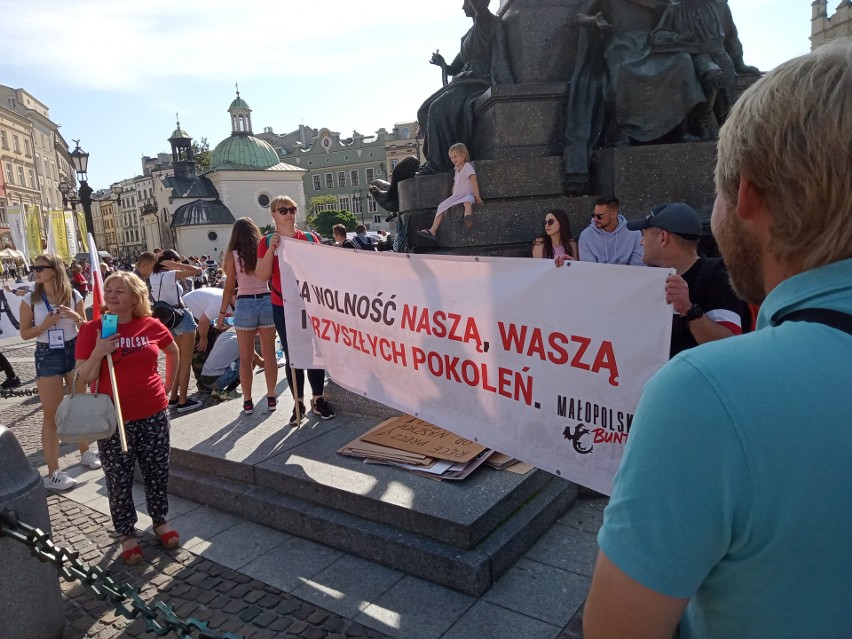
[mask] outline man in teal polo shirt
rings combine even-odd
[[[584,615],[585,639],[672,637],[751,638],[852,637],[852,512],[847,494],[852,484],[852,318],[852,131],[852,42],[846,40],[790,61],[773,70],[743,94],[720,133],[712,226],[738,295],[761,306],[756,332],[699,346],[677,356],[646,384],[599,537],[600,553]]]

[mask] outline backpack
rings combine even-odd
[[[365,240],[356,234],[353,237],[351,241],[357,246],[355,247],[364,250],[370,250],[375,251],[378,249],[376,247],[369,239]]]

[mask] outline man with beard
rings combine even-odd
[[[742,94],[721,131],[716,172],[717,197],[711,224],[738,296],[762,305],[755,332],[683,352],[667,364],[645,386],[599,536],[600,553],[584,614],[584,636],[588,639],[667,637],[805,637],[836,638],[852,636],[849,602],[852,591],[852,509],[836,494],[852,483],[852,436],[849,393],[842,390],[852,377],[852,77],[852,43],[847,38],[780,65]]]
[[[732,291],[725,266],[721,259],[699,256],[697,250],[702,228],[698,213],[685,203],[676,202],[659,206],[645,217],[626,223],[629,230],[642,232],[643,262],[650,266],[674,268],[677,273],[668,277],[666,283],[666,302],[672,304],[675,313],[672,325],[670,356],[697,345],[741,334],[743,330],[742,313],[747,317],[748,310]]]

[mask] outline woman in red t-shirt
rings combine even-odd
[[[101,338],[102,320],[97,320],[84,324],[78,336],[76,346],[78,381],[80,385],[98,380],[99,390],[114,399],[115,393],[110,382],[106,357],[112,357],[127,439],[128,453],[122,453],[118,431],[111,438],[97,441],[105,474],[111,515],[115,529],[121,538],[124,559],[129,565],[142,562],[142,553],[135,536],[136,512],[132,495],[134,468],[138,460],[145,487],[147,510],[153,522],[155,533],[166,548],[175,548],[179,543],[179,535],[167,523],[168,504],[167,491],[169,468],[169,429],[167,388],[171,388],[175,378],[179,357],[178,348],[169,330],[158,320],[152,317],[147,286],[137,275],[126,271],[119,271],[109,276],[104,283],[104,303],[109,313],[118,315],[118,333],[105,339]],[[166,355],[166,383],[158,373],[158,357],[160,350]]]
[[[88,282],[83,274],[83,270],[81,264],[74,264],[73,269],[72,284],[73,288],[79,292],[85,302],[88,292]]]
[[[297,425],[304,415],[305,407],[303,402],[304,390],[304,370],[294,368],[297,388],[293,389],[293,375],[291,371],[282,294],[280,287],[280,270],[277,258],[277,248],[282,236],[289,237],[320,244],[322,239],[310,232],[310,236],[295,227],[297,206],[294,200],[287,196],[277,196],[269,203],[276,231],[264,237],[258,245],[258,259],[255,269],[255,275],[262,280],[270,279],[270,284],[273,318],[282,346],[285,358],[285,375],[296,403],[288,425]],[[312,401],[312,413],[323,419],[332,419],[335,414],[323,396],[325,369],[308,369],[307,373],[313,396]]]

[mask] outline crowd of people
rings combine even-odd
[[[837,504],[832,490],[852,481],[846,393],[837,391],[837,381],[850,378],[852,315],[852,223],[850,170],[852,123],[852,43],[825,47],[779,66],[745,92],[720,132],[712,229],[724,259],[703,257],[698,250],[703,228],[697,212],[685,203],[663,203],[641,218],[627,222],[614,196],[597,199],[589,224],[575,240],[565,210],[549,209],[530,255],[562,266],[569,260],[674,269],[664,286],[674,314],[670,362],[649,381],[639,405],[599,538],[600,552],[584,616],[585,637],[850,636],[848,601],[852,588],[852,514]],[[277,409],[276,336],[284,353],[284,373],[295,402],[289,425],[297,425],[308,410],[324,420],[336,416],[323,395],[325,371],[291,369],[277,252],[282,236],[320,245],[320,235],[296,228],[297,203],[289,196],[277,196],[270,205],[274,230],[264,235],[249,217],[236,221],[221,266],[208,256],[185,258],[170,250],[141,254],[132,271],[105,269],[103,310],[118,317],[118,334],[102,338],[100,320],[86,321],[83,284],[90,282],[83,264],[67,270],[57,255],[39,255],[31,265],[34,287],[23,296],[20,336],[36,341],[36,376],[43,409],[42,441],[48,472],[44,486],[56,491],[71,488],[75,482],[59,468],[55,411],[73,377],[121,400],[130,452],[122,453],[118,434],[97,442],[98,453],[80,444],[81,463],[105,471],[112,518],[128,564],[142,561],[131,490],[135,463],[140,466],[155,534],[166,548],[179,545],[179,535],[168,523],[169,411],[186,412],[201,406],[189,393],[190,375],[222,400],[242,395],[244,414],[253,414],[252,378],[256,366],[264,369],[267,411]],[[466,149],[454,144],[449,155],[459,177],[452,198],[440,204],[433,226],[419,234],[432,240],[449,207],[462,203],[466,223],[481,199]],[[337,246],[370,250],[364,228],[348,239],[345,228],[333,228]],[[171,308],[173,322],[155,318],[157,306]],[[116,388],[108,382],[107,357],[115,364]],[[738,340],[725,339],[749,331],[757,309],[757,330]],[[165,379],[158,372],[159,353],[165,353]],[[305,398],[305,375],[311,388],[310,405]],[[9,380],[18,377],[0,360]]]

